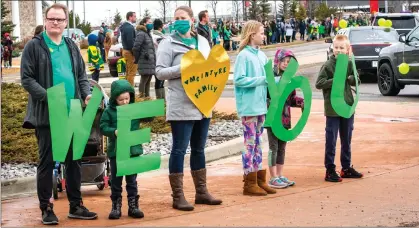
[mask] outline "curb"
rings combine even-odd
[[[23,195],[32,194],[36,194],[37,186],[36,180],[36,176],[30,176],[32,177],[27,177],[1,181],[1,192],[2,200],[11,198],[15,198]]]
[[[36,176],[30,176],[32,177],[27,177],[1,181],[1,200],[4,200],[22,197],[25,196],[35,195],[37,189]],[[244,146],[242,137],[239,137],[220,144],[206,148],[205,152],[206,162],[207,163],[230,157],[240,154]],[[160,171],[168,168],[170,155],[165,155],[161,157],[161,165],[159,170],[151,171],[150,174],[151,176],[156,171]],[[189,167],[190,159],[190,154],[185,154],[184,167]],[[266,131],[263,136],[263,142],[267,140],[267,136]]]

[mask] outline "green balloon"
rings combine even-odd
[[[121,106],[117,106],[117,131],[118,129],[116,158],[117,166],[117,176],[121,176],[135,174],[155,170],[160,168],[161,160],[161,153],[154,153],[131,158],[130,155],[130,147],[137,145],[150,142],[151,138],[151,129],[147,128],[131,131],[131,121],[133,120],[156,116],[164,116],[164,102],[163,98],[158,100],[148,101]]]
[[[268,110],[265,127],[271,127],[273,132],[276,137],[284,141],[290,141],[295,139],[302,131],[307,123],[311,108],[312,93],[308,79],[303,76],[298,76],[292,77],[296,74],[298,67],[298,62],[293,57],[278,84],[276,84],[272,70],[272,61],[269,61],[265,66],[265,70],[267,74],[268,86],[269,92],[271,96],[271,103]],[[304,110],[302,115],[298,122],[291,130],[284,128],[282,121],[282,115],[285,103],[288,97],[296,88],[301,88],[304,95]]]
[[[79,99],[72,99],[71,101],[70,112],[68,112],[65,88],[63,83],[47,89],[47,94],[49,115],[51,134],[53,157],[54,161],[64,162],[67,156],[71,141],[73,137],[73,160],[77,160],[81,159],[84,153],[85,147],[91,132],[92,127],[98,108],[102,101],[103,95],[98,88],[94,87],[92,96],[84,112],[82,110],[81,104]]]
[[[344,98],[344,94],[347,77],[348,60],[348,56],[344,54],[339,54],[337,60],[334,74],[332,87],[331,94],[331,104],[335,112],[340,116],[346,118],[350,118],[354,114],[359,98],[358,78],[358,74],[356,70],[355,60],[352,54],[352,67],[354,74],[356,85],[356,95],[352,106],[347,104]]]

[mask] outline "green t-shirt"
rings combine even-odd
[[[231,32],[230,30],[225,29],[224,32],[224,40],[229,41],[230,40]]]
[[[72,62],[69,50],[65,42],[63,37],[60,44],[56,44],[50,39],[45,31],[43,33],[43,37],[50,51],[51,57],[51,61],[53,73],[53,84],[54,86],[59,84],[64,83],[66,93],[67,103],[67,107],[70,108],[70,99],[74,99],[75,93],[75,79],[72,66]]]
[[[194,49],[198,49],[198,43],[197,38],[192,36],[193,37],[187,38],[185,38],[181,37],[178,33],[178,35],[183,43],[188,46],[192,47],[192,45],[194,45],[193,47]]]

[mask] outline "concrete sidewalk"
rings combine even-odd
[[[71,220],[66,217],[68,213],[68,202],[65,197],[65,193],[61,194],[59,200],[55,201],[54,209],[60,220],[60,226],[279,226],[419,226],[419,185],[417,181],[419,177],[419,103],[411,103],[359,102],[356,113],[352,145],[352,160],[354,167],[365,174],[365,178],[357,180],[345,180],[341,183],[324,182],[324,139],[325,119],[323,115],[323,100],[313,100],[310,118],[302,134],[295,140],[288,144],[284,171],[286,176],[296,181],[296,186],[279,190],[277,194],[261,197],[242,196],[242,179],[241,156],[235,156],[208,164],[208,186],[211,193],[223,200],[223,204],[219,206],[198,205],[193,212],[181,212],[171,208],[171,192],[166,169],[139,175],[138,180],[141,207],[145,214],[145,219],[135,220],[128,217],[126,198],[123,199],[123,215],[121,219],[113,221],[106,219],[111,208],[110,188],[99,192],[95,186],[82,188],[85,206],[99,214],[99,219],[92,221]],[[37,198],[33,197],[2,201],[2,226],[41,226]],[[192,204],[194,197],[193,183],[188,169],[185,169],[185,196]],[[217,110],[227,112],[235,111],[234,99],[221,98],[216,107]],[[301,111],[293,108],[293,124],[297,121]],[[265,168],[268,148],[265,141],[263,145]],[[336,164],[340,170],[339,149],[337,149]]]

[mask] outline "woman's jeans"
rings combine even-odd
[[[189,144],[190,143],[191,150],[190,161],[190,166],[191,170],[197,170],[205,168],[205,155],[204,151],[210,123],[210,118],[205,118],[201,120],[175,121],[170,121],[172,131],[172,135],[173,143],[171,152],[169,160],[169,173],[183,173],[184,161],[184,157]]]

